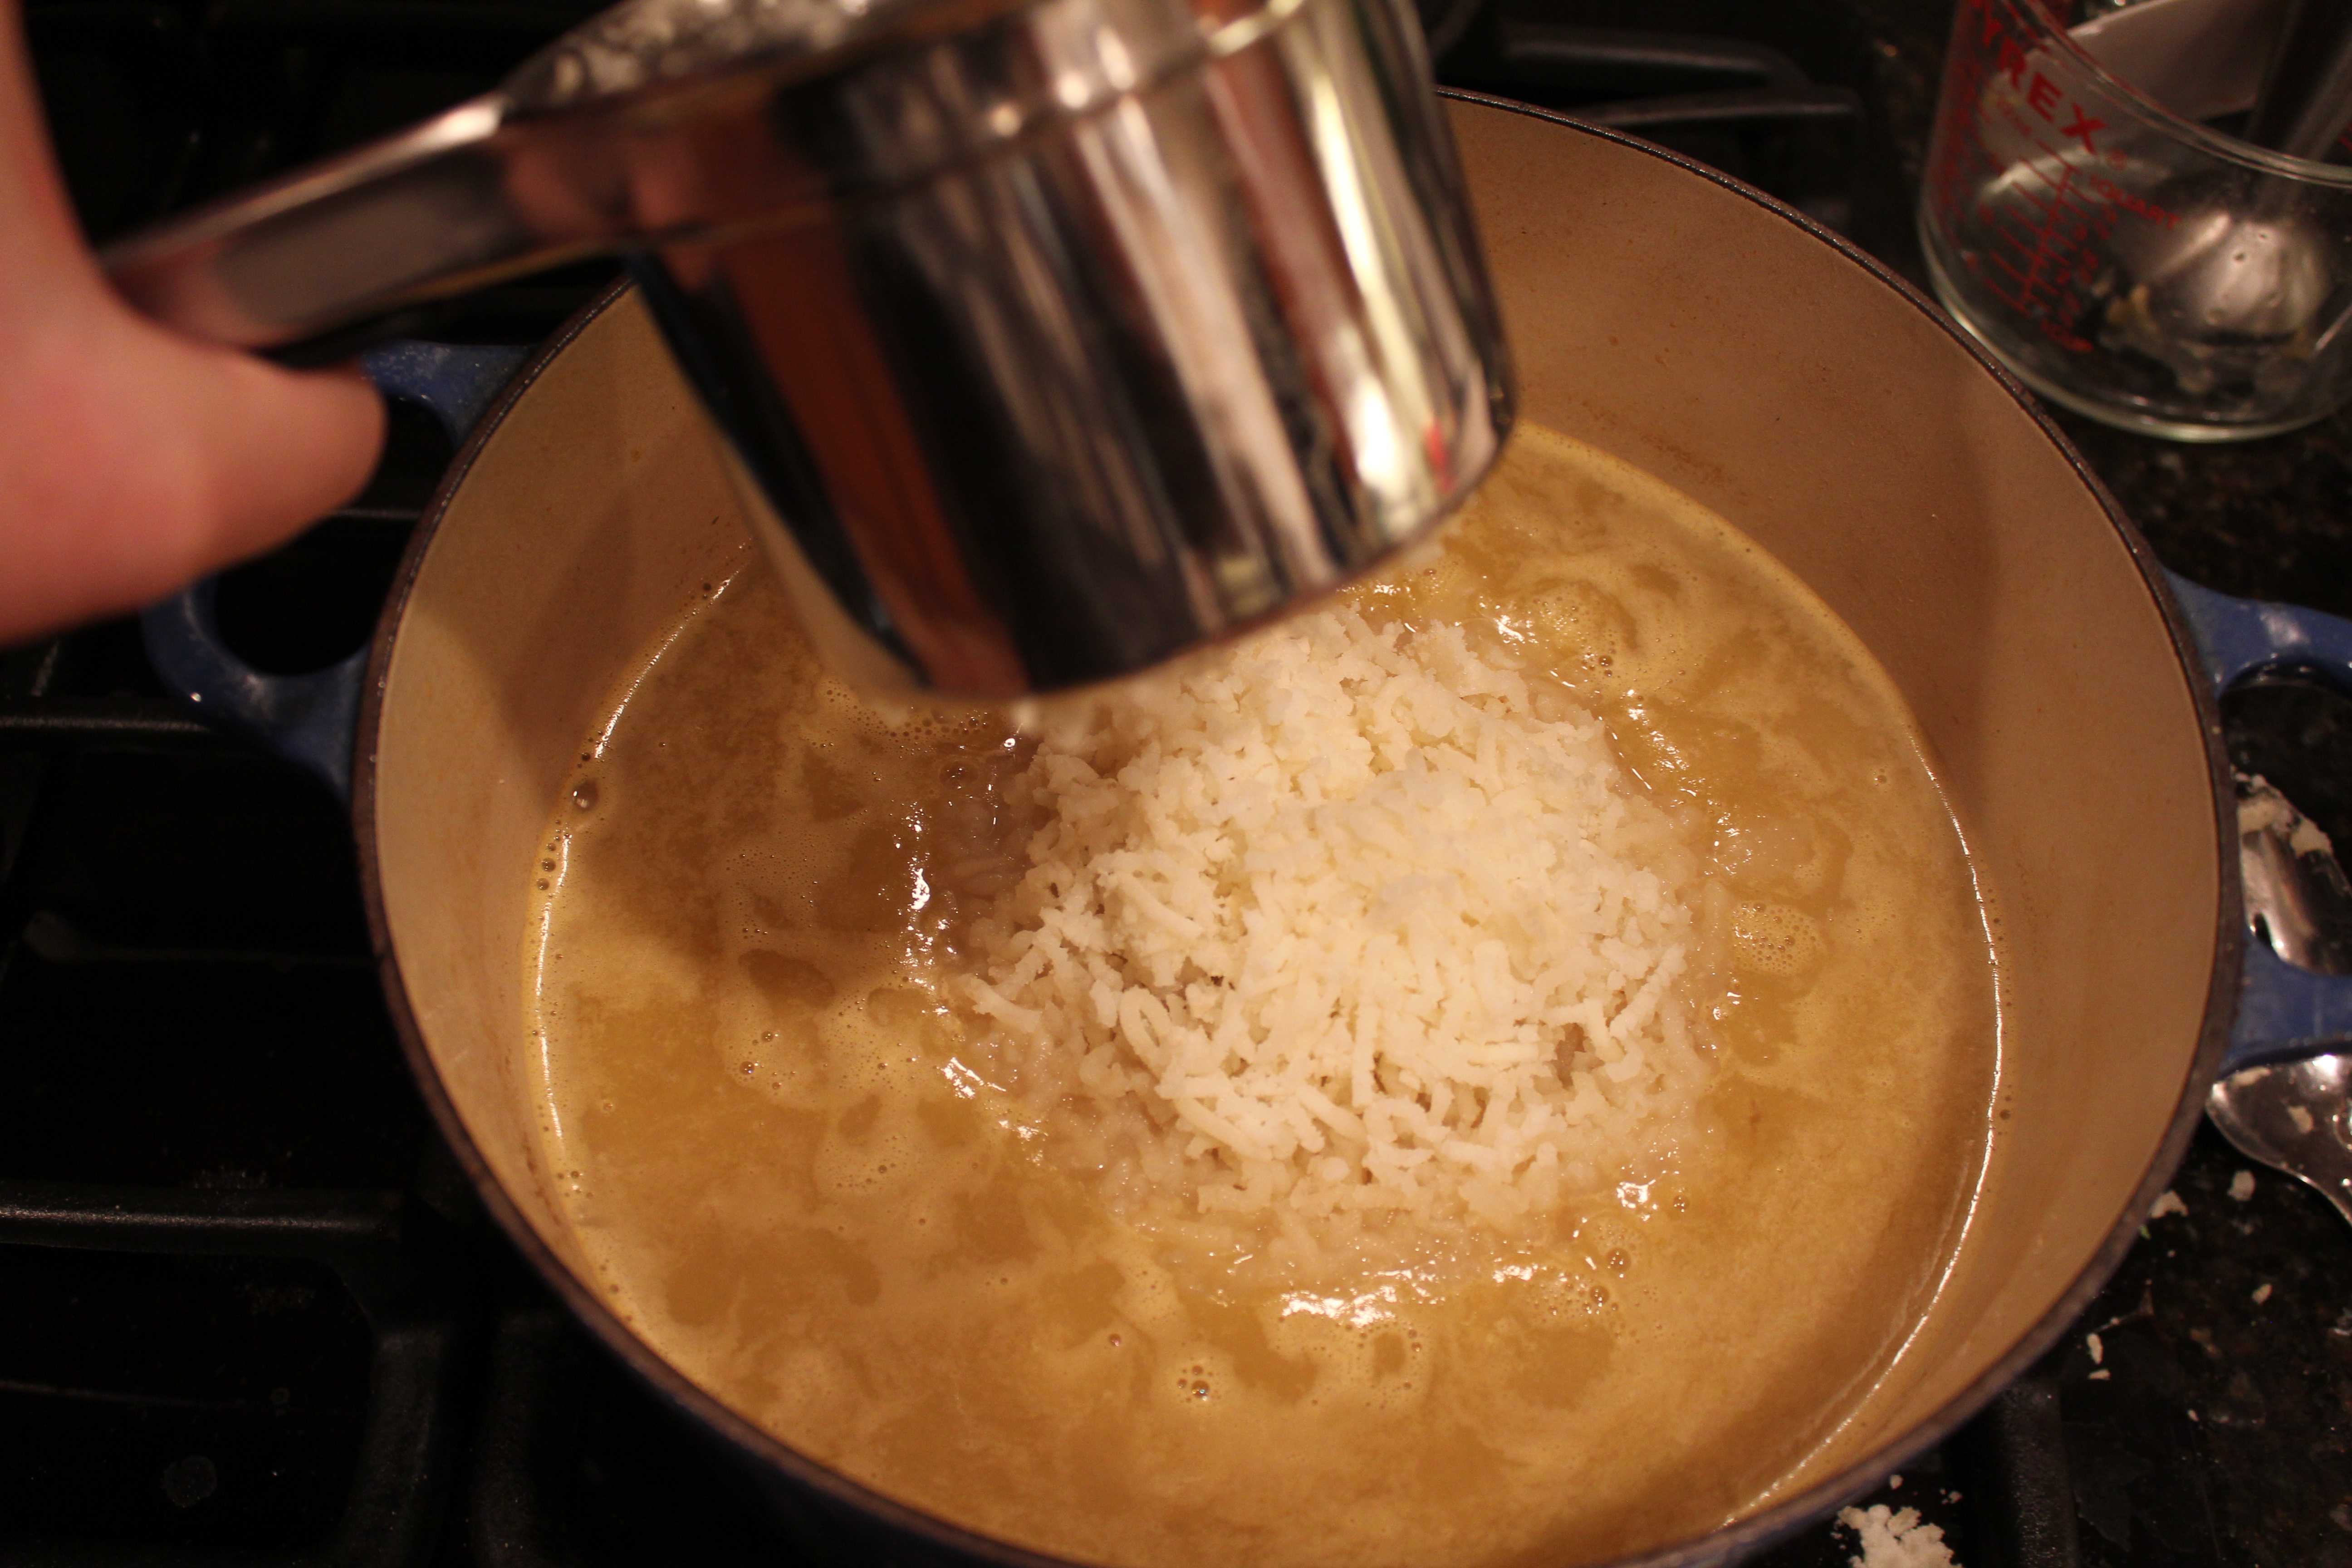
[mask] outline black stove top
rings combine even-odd
[[[127,622],[0,653],[0,1563],[97,1565],[769,1563],[807,1558],[703,1443],[589,1342],[487,1222],[410,1086],[369,962],[343,815],[312,780],[203,729],[161,690]],[[2185,1212],[2158,1219],[2073,1335],[1959,1437],[1864,1502],[1919,1509],[1968,1568],[2352,1568],[2352,1235],[2317,1196],[2241,1158],[2206,1130],[2174,1185]],[[1942,0],[1425,0],[1446,80],[1572,110],[1660,141],[1766,187],[1920,280],[1909,216],[1951,5]],[[301,159],[394,128],[480,89],[589,7],[547,0],[30,0],[26,16],[58,144],[85,228],[100,239]],[[2352,415],[2260,444],[2196,450],[2059,418],[2169,566],[2215,588],[2352,613]],[[358,647],[449,449],[429,420],[395,409],[392,447],[365,496],[287,548],[223,580],[224,634],[265,670],[316,668]],[[2229,705],[2232,746],[2337,838],[2352,844],[2352,725],[2335,699],[2275,686]],[[586,266],[470,300],[438,329],[454,341],[532,342],[604,283],[610,269]],[[1855,1540],[1825,1524],[1771,1553],[1776,1568],[1843,1567]]]

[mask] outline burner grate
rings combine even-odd
[[[1698,18],[1687,31],[1657,31],[1655,8],[1565,4],[1560,0],[1505,0],[1488,8],[1441,60],[1439,75],[1448,84],[1533,103],[1657,142],[1756,185],[1832,228],[1852,232],[1855,223],[1854,187],[1866,117],[1864,98],[1852,87],[1818,81],[1797,56],[1815,62],[1814,69],[1840,70],[1852,46],[1843,14],[1819,5],[1776,5],[1769,16]],[[1769,22],[1778,42],[1750,37],[1758,21]]]
[[[446,1270],[436,1262],[432,1223],[399,1196],[280,1191],[219,1193],[19,1182],[0,1184],[0,1268],[50,1309],[39,1369],[10,1367],[0,1378],[0,1397],[18,1407],[3,1425],[0,1502],[16,1539],[10,1560],[96,1568],[163,1563],[246,1563],[390,1568],[425,1561],[447,1484],[448,1384],[457,1335]]]

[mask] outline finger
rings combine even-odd
[[[13,514],[0,529],[0,637],[19,637],[152,602],[191,578],[269,547],[351,497],[364,482],[383,437],[383,411],[373,390],[349,373],[290,373],[234,352],[184,340],[107,300],[34,334],[26,353],[0,383],[0,489]]]
[[[382,399],[355,370],[291,372],[240,353],[188,342],[142,322],[135,325],[160,339],[152,364],[153,417],[177,420],[195,478],[181,522],[178,575],[189,575],[264,551],[352,499],[365,483],[382,447],[385,421]]]

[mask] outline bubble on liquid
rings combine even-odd
[[[843,1113],[819,1141],[811,1167],[812,1181],[821,1194],[837,1201],[877,1197],[895,1193],[920,1171],[921,1135],[907,1105],[898,1102],[884,1103],[878,1096],[869,1095]]]
[[[582,780],[575,784],[571,795],[571,803],[575,809],[582,812],[593,811],[599,803],[600,790],[596,780],[590,778]]]
[[[1377,1293],[1351,1299],[1290,1296],[1282,1313],[1266,1325],[1269,1343],[1285,1361],[1312,1368],[1311,1388],[1317,1403],[1336,1405],[1364,1412],[1400,1415],[1421,1405],[1424,1380],[1413,1374],[1425,1351],[1422,1334],[1409,1310]]]
[[[1742,902],[1733,917],[1733,942],[1739,966],[1786,979],[1801,979],[1811,974],[1827,956],[1827,942],[1818,922],[1801,910],[1784,904]]]
[[[1524,596],[1520,608],[1530,629],[1549,651],[1604,670],[1612,668],[1618,657],[1638,649],[1638,634],[1633,618],[1620,599],[1594,583],[1580,578],[1549,582]]]

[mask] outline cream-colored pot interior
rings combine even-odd
[[[1803,577],[1885,662],[1927,731],[1991,897],[2007,963],[2000,1105],[1993,1161],[1954,1278],[1890,1383],[1806,1480],[1821,1481],[1953,1416],[2055,1309],[2071,1309],[2122,1218],[2148,1198],[2196,1072],[2223,895],[2213,782],[2200,713],[2164,616],[2126,540],[2050,434],[1928,310],[1760,201],[1643,150],[1525,114],[1459,103],[1453,119],[1519,362],[1523,417],[1579,437],[1651,471],[1734,521]],[[750,549],[711,436],[633,295],[588,321],[478,441],[418,564],[395,630],[379,648],[373,731],[363,731],[358,812],[398,1008],[453,1134],[506,1199],[527,1250],[576,1275],[580,1262],[550,1196],[530,1094],[520,963],[534,858],[574,752],[649,639]],[[604,1334],[628,1351],[625,1332],[559,1279]]]

